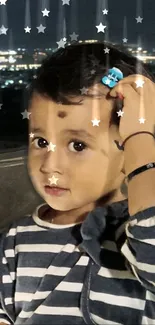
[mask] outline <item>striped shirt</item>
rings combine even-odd
[[[82,224],[66,225],[58,225],[52,224],[39,218],[39,210],[43,205],[38,206],[31,216],[26,216],[13,222],[3,234],[0,243],[0,321],[8,324],[41,325],[80,325],[89,324],[128,325],[155,324],[155,206],[137,213],[133,216],[129,216],[127,199],[104,207],[98,207],[89,213]]]

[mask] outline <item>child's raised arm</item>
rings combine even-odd
[[[121,250],[124,255],[129,262],[134,274],[142,285],[148,290],[150,290],[155,294],[155,168],[155,156],[154,135],[155,115],[154,111],[155,103],[155,84],[147,78],[139,75],[134,77],[134,75],[128,77],[123,80],[111,91],[111,95],[114,96],[120,91],[124,98],[124,115],[120,121],[119,130],[124,146],[125,173],[128,180],[128,197],[130,218],[126,226],[127,239]],[[137,82],[142,85],[144,83],[143,87],[136,87]]]

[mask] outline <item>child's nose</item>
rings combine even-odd
[[[63,171],[63,160],[60,155],[60,151],[59,153],[58,150],[53,151],[55,152],[49,151],[48,150],[43,159],[43,161],[40,169],[42,173],[52,174],[58,172],[58,173],[62,173]]]

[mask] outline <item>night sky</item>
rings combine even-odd
[[[146,48],[155,48],[155,0],[108,0],[107,2],[109,11],[108,15],[101,14],[98,9],[98,4],[105,3],[105,0],[70,0],[70,6],[66,5],[62,5],[62,0],[8,0],[5,7],[4,5],[0,6],[0,28],[3,23],[5,27],[9,28],[7,35],[0,35],[0,50],[8,49],[8,45],[11,39],[14,50],[18,47],[23,47],[31,49],[38,47],[49,47],[58,46],[55,42],[60,40],[63,22],[60,18],[64,15],[66,19],[66,35],[68,40],[70,40],[69,35],[75,31],[79,36],[79,40],[92,39],[104,39],[104,33],[97,33],[96,25],[99,25],[100,21],[97,22],[97,17],[101,16],[102,18],[101,22],[104,24],[104,19],[107,19],[108,23],[108,39],[113,42],[117,42],[122,43],[123,33],[123,20],[126,15],[127,21],[127,32],[128,44],[137,43],[139,35],[140,36],[142,43],[141,45]],[[46,27],[45,34],[39,33],[36,27],[40,25],[41,22]],[[48,17],[43,17],[41,10],[46,8],[51,11]],[[26,35],[24,29],[27,25],[32,28],[31,33]],[[139,15],[143,17],[143,22],[137,24],[135,18]],[[137,1],[140,3],[141,12],[137,13]],[[63,7],[63,13],[60,14],[60,6]],[[26,14],[26,4],[29,5],[30,11],[28,8]]]

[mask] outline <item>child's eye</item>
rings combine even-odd
[[[86,143],[76,139],[71,139],[73,140],[69,142],[69,145],[73,143],[74,145],[73,146],[75,150],[75,152],[78,151],[76,152],[80,152],[87,148],[87,147]]]
[[[73,148],[74,147],[72,150],[70,149],[71,151],[76,152],[80,152],[87,148],[87,147],[86,143],[85,143],[81,141],[76,139],[72,139],[69,143],[70,146],[71,144]],[[35,144],[37,145],[35,146],[39,146],[36,148],[43,148],[47,147],[48,143],[44,138],[36,137],[32,140],[33,144],[35,141],[36,140],[37,140]],[[70,147],[71,149],[71,146]]]
[[[43,148],[47,147],[48,143],[45,139],[39,137],[35,137],[32,141],[32,143],[36,142],[34,141],[37,140],[36,143],[38,142],[38,144],[39,148]]]

